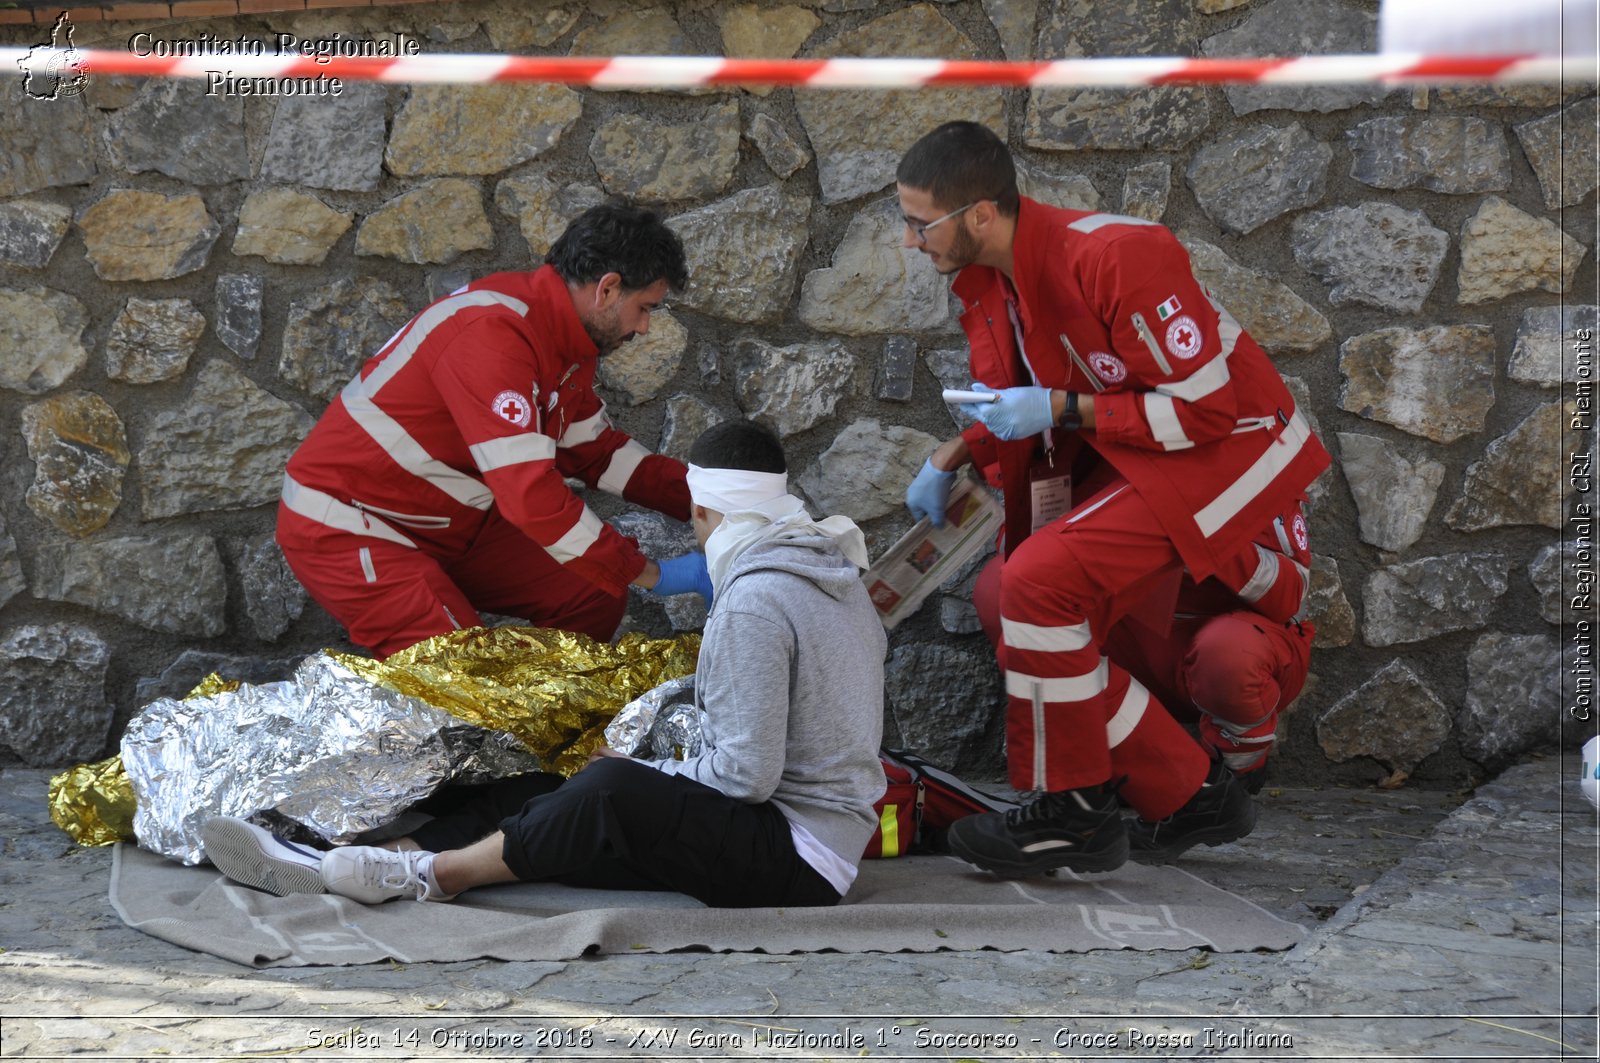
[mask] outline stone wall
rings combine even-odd
[[[1311,685],[1281,729],[1280,779],[1375,778],[1396,772],[1455,786],[1558,736],[1563,570],[1593,557],[1561,554],[1559,531],[1574,496],[1563,435],[1575,408],[1573,331],[1595,326],[1595,100],[1592,85],[1383,91],[1369,87],[890,92],[735,90],[673,93],[347,84],[337,98],[206,96],[203,81],[129,81],[92,74],[84,94],[51,102],[24,99],[15,81],[0,112],[0,757],[57,765],[112,749],[129,712],[156,693],[180,693],[212,667],[256,680],[343,636],[288,575],[270,536],[282,463],[361,360],[422,305],[474,275],[534,265],[570,215],[614,192],[659,206],[688,244],[694,280],[648,335],[605,361],[602,388],[616,422],[649,445],[677,455],[704,425],[743,413],[776,426],[811,501],[862,520],[877,551],[908,527],[901,492],[930,447],[959,427],[937,390],[968,381],[947,285],[900,242],[891,171],[902,149],[942,119],[971,117],[1010,137],[1027,193],[1046,202],[1157,218],[1180,233],[1204,279],[1278,361],[1338,462],[1314,489],[1317,645]],[[417,35],[428,52],[996,57],[1365,51],[1374,47],[1374,6],[1345,0],[1046,0],[687,2],[674,6],[476,1],[153,26],[107,22],[79,31],[78,47],[122,47],[137,29],[163,39]],[[968,601],[970,573],[894,633],[889,671],[890,736],[970,771],[1000,764],[1000,685]],[[596,508],[660,553],[686,547],[688,531],[594,498]],[[629,623],[659,633],[698,625],[702,611],[636,598]],[[30,31],[7,28],[5,43],[31,44]]]

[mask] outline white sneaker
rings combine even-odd
[[[233,881],[280,896],[296,893],[325,893],[326,889],[321,874],[323,853],[289,841],[241,818],[217,817],[206,822],[202,829],[202,839],[208,858],[226,876]]]
[[[452,899],[454,895],[444,895],[432,881],[432,864],[435,853],[421,851],[396,851],[370,846],[348,846],[335,849],[327,853],[321,863],[321,881],[328,891],[367,904],[375,904],[402,897],[439,901]]]

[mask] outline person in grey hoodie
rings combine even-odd
[[[702,752],[685,760],[639,761],[602,747],[570,781],[541,772],[496,783],[389,847],[351,846],[321,852],[296,845],[243,820],[218,818],[202,833],[211,860],[231,879],[276,893],[329,891],[370,904],[400,897],[444,901],[473,886],[518,880],[553,880],[586,887],[677,890],[716,907],[834,905],[848,891],[876,822],[873,805],[886,789],[879,751],[886,635],[858,575],[868,563],[861,531],[844,516],[815,521],[788,491],[785,457],[776,436],[749,421],[717,424],[691,447],[688,478],[694,526],[714,592],[696,672],[696,700],[702,723]]]

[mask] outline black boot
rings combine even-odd
[[[1136,820],[1129,829],[1132,860],[1146,864],[1166,864],[1196,844],[1214,846],[1236,840],[1249,834],[1255,825],[1257,810],[1244,782],[1218,760],[1213,763],[1207,778],[1195,795],[1172,815],[1159,821]]]
[[[1061,867],[1077,872],[1111,871],[1128,859],[1129,843],[1115,791],[1110,786],[1047,793],[1020,807],[1002,812],[982,813],[956,821],[948,830],[948,845],[954,854],[1003,878],[1019,878]]]

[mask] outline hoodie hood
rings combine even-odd
[[[732,563],[724,586],[719,592],[719,600],[742,576],[759,571],[787,573],[806,580],[836,600],[842,600],[856,588],[860,588],[860,571],[855,564],[846,558],[833,538],[819,534],[803,534],[791,537],[783,536],[755,543],[741,553]]]

